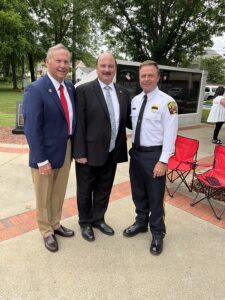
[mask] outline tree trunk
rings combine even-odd
[[[35,76],[34,65],[33,55],[30,53],[28,53],[29,68],[30,69],[31,79],[32,82],[36,80]]]
[[[3,63],[3,75],[6,79],[6,77],[9,78],[10,74],[10,60],[8,59],[4,62]]]
[[[16,63],[14,54],[11,58],[12,74],[13,88],[14,90],[18,90],[17,80],[16,73]]]

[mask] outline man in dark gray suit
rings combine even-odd
[[[106,224],[104,218],[107,208],[116,170],[117,163],[127,161],[126,126],[130,128],[130,97],[128,91],[120,86],[112,82],[116,72],[116,63],[115,59],[111,53],[105,52],[100,55],[97,61],[96,68],[98,78],[95,80],[77,87],[76,92],[76,104],[77,120],[74,138],[74,147],[73,155],[76,160],[77,194],[77,198],[79,215],[79,222],[83,238],[92,242],[95,238],[92,227],[95,227],[105,234],[109,235],[113,235],[114,231],[110,226]]]

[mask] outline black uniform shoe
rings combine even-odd
[[[94,241],[95,239],[94,233],[92,228],[91,226],[87,226],[85,227],[81,227],[81,233],[83,238],[88,241]]]
[[[132,237],[138,234],[139,233],[147,232],[148,230],[147,226],[144,226],[136,222],[135,223],[127,228],[123,231],[123,235],[126,237]]]
[[[163,240],[162,238],[154,237],[154,235],[151,243],[150,250],[151,254],[156,255],[160,255],[163,249]]]
[[[111,235],[110,236],[114,235],[114,230],[108,225],[104,222],[100,222],[102,223],[97,223],[97,224],[95,223],[94,222],[93,227],[97,228],[103,233],[107,235]]]
[[[64,237],[70,237],[74,236],[74,231],[65,227],[61,225],[60,227],[55,230],[54,229],[54,233]]]
[[[54,252],[58,251],[58,244],[56,239],[54,235],[49,235],[48,237],[44,238],[44,244],[45,246],[49,251]]]

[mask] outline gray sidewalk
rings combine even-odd
[[[121,300],[164,299],[182,299],[186,300],[205,299],[225,300],[225,289],[223,285],[225,278],[225,233],[223,229],[200,219],[180,209],[168,204],[165,205],[167,232],[164,244],[164,252],[158,257],[152,256],[149,251],[151,237],[149,233],[144,233],[132,238],[123,238],[122,230],[134,221],[134,208],[131,195],[110,203],[107,213],[106,220],[115,230],[115,237],[106,236],[95,229],[96,238],[95,242],[89,243],[81,238],[77,216],[68,218],[61,223],[75,230],[75,237],[68,239],[58,237],[59,251],[55,253],[48,252],[45,248],[38,230],[34,230],[20,236],[0,242],[0,300],[57,300],[70,299],[87,300],[91,299],[104,300],[116,299]],[[28,154],[0,153],[0,179],[1,195],[0,204],[1,208],[0,219],[19,214],[35,207],[33,188],[29,169],[27,165]],[[213,126],[201,126],[197,128],[188,128],[179,130],[179,134],[201,140],[198,155],[199,159],[212,155],[214,146],[211,142]],[[116,176],[115,185],[128,181],[128,163],[119,165]],[[75,177],[73,164],[71,171],[66,198],[75,197]],[[225,128],[221,132],[221,139],[225,141]]]

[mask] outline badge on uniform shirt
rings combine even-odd
[[[176,114],[177,112],[177,105],[175,101],[172,101],[167,104],[168,106],[168,107],[170,114]]]
[[[159,107],[159,105],[157,104],[153,104],[151,108],[152,113],[153,112],[157,112]]]

